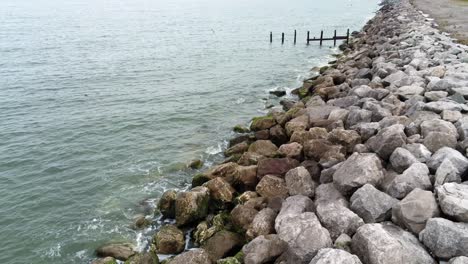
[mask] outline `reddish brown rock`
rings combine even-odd
[[[258,162],[257,177],[261,178],[265,175],[270,174],[276,175],[283,176],[290,170],[295,167],[299,166],[299,161],[289,158],[266,158],[268,159],[263,159]]]

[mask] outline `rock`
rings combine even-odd
[[[275,221],[277,214],[275,211],[270,208],[265,208],[258,213],[253,220],[249,228],[246,233],[248,237],[253,239],[254,238],[258,236],[263,235],[273,234],[275,231],[274,227]]]
[[[224,155],[227,157],[229,157],[238,154],[242,154],[248,150],[249,148],[249,144],[246,142],[241,142],[231,147],[224,151]]]
[[[333,181],[338,190],[345,195],[351,195],[355,190],[368,183],[374,185],[378,185],[383,180],[382,165],[380,159],[374,153],[354,153],[343,163],[333,175]]]
[[[251,166],[238,166],[237,169],[237,178],[238,182],[236,182],[236,185],[242,184],[246,189],[254,189],[258,182],[257,175],[257,166],[253,165]]]
[[[427,162],[427,166],[432,170],[435,171],[445,159],[449,159],[452,163],[458,170],[459,171],[465,171],[468,167],[468,159],[455,149],[447,147],[444,147],[437,150]]]
[[[270,129],[272,127],[276,125],[276,121],[274,117],[272,116],[266,116],[262,117],[258,117],[253,119],[250,128],[250,130],[254,131],[258,131],[266,129]]]
[[[369,148],[371,150],[379,155],[382,159],[387,160],[396,148],[403,146],[406,142],[406,136],[404,132],[404,126],[399,124],[393,125],[385,128],[379,131],[377,135],[369,139],[366,144]]]
[[[286,91],[283,89],[277,89],[269,91],[269,93],[278,97],[281,97],[286,95]]]
[[[448,264],[468,264],[468,257],[462,256],[458,257],[457,257],[450,259],[450,262],[449,260]]]
[[[351,237],[346,234],[342,234],[335,240],[334,244],[334,248],[340,249],[344,250],[348,252],[351,252],[351,245],[352,241]]]
[[[268,263],[274,260],[286,250],[288,246],[287,243],[280,239],[278,235],[274,234],[264,236],[260,236],[251,241],[243,247],[242,251],[244,254],[244,260],[245,264],[259,264]]]
[[[468,254],[468,237],[468,224],[464,223],[456,223],[446,219],[440,218],[432,218],[427,221],[425,229],[419,234],[419,238],[423,243],[437,257],[444,259],[449,259],[458,256],[467,256]]]
[[[304,143],[304,152],[305,156],[315,160],[318,161],[324,157],[324,155],[325,157],[327,152],[334,153],[332,152],[344,153],[344,150],[345,151],[343,147],[339,145],[334,145],[330,142],[328,140],[322,139],[314,139],[308,141]]]
[[[232,210],[230,214],[233,225],[243,230],[247,230],[254,219],[258,212],[258,210],[254,208],[247,205],[241,205],[243,204],[239,205],[238,205]]]
[[[158,208],[163,216],[163,217],[168,218],[174,218],[175,216],[175,201],[177,196],[177,192],[174,190],[169,190],[165,192],[164,192],[160,199],[158,203]]]
[[[351,196],[350,200],[351,204],[350,208],[363,219],[365,223],[373,223],[385,221],[390,220],[392,212],[392,207],[398,203],[397,199],[393,198],[385,193],[378,190],[373,186],[369,184],[367,184],[360,188]]]
[[[313,203],[311,199],[305,196],[299,195],[295,195],[297,196],[292,196],[287,198],[282,204],[281,209],[278,215],[275,220],[275,229],[277,230],[282,222],[301,214],[305,212],[309,212],[313,211]]]
[[[261,178],[265,175],[270,174],[283,176],[284,175],[290,170],[298,166],[299,166],[299,161],[289,158],[266,158],[268,159],[263,159],[258,162],[257,177]]]
[[[448,92],[444,91],[429,91],[431,92],[427,92],[424,94],[425,98],[429,101],[437,101],[447,97],[448,96]]]
[[[109,244],[100,247],[96,249],[96,255],[103,258],[107,257],[111,257],[122,261],[125,261],[135,254],[136,252],[133,248],[133,246],[129,244]]]
[[[268,140],[269,138],[269,129],[264,129],[266,130],[262,130],[254,132],[255,141],[256,140]]]
[[[429,170],[425,164],[421,163],[415,163],[406,170],[401,174],[397,175],[390,183],[386,192],[390,195],[395,198],[402,199],[413,190],[417,188],[424,190],[431,190],[432,186],[429,176]]]
[[[413,144],[408,144],[403,146],[403,148],[407,150],[420,162],[424,163],[431,157],[432,153],[422,144],[416,143],[411,143]]]
[[[285,176],[285,180],[288,191],[290,196],[298,195],[302,195],[307,196],[312,198],[314,196],[316,184],[313,181],[308,171],[303,167],[298,167],[289,171]]]
[[[323,249],[319,250],[317,254],[312,260],[309,264],[327,264],[336,263],[357,264],[362,264],[362,263],[356,255],[353,255],[343,250],[338,249],[334,249],[326,248],[328,249]]]
[[[362,141],[364,142],[366,141],[377,133],[380,128],[380,124],[378,122],[375,122],[371,123],[360,123],[350,128],[358,132],[361,136]]]
[[[450,134],[439,132],[430,132],[428,136],[425,137],[423,143],[430,151],[435,152],[441,148],[446,147],[455,148],[457,144],[457,140],[455,136]]]
[[[392,214],[392,221],[397,224],[406,229],[407,229],[416,234],[419,234],[424,228],[428,219],[436,217],[440,214],[437,203],[432,192],[419,189],[415,189],[408,194],[405,198],[393,207]]]
[[[436,192],[441,209],[444,213],[452,218],[457,221],[464,222],[468,222],[468,185],[455,183],[446,183],[436,188]]]
[[[296,131],[305,131],[309,126],[309,116],[307,115],[303,115],[298,117],[297,117],[286,123],[285,128],[288,136],[290,136]]]
[[[461,111],[465,108],[463,106],[458,103],[450,101],[444,101],[440,100],[438,101],[430,102],[425,104],[424,106],[424,110],[436,112],[434,113],[440,113],[444,111],[445,110],[457,111]]]
[[[94,261],[90,263],[93,264],[117,264],[117,262],[114,258],[110,257],[105,257],[105,258],[94,260]],[[158,262],[154,263],[157,264],[158,264]]]
[[[239,165],[233,162],[229,162],[214,167],[204,173],[208,179],[213,179],[217,177],[221,177],[225,179],[228,183],[233,184],[235,184],[238,180],[238,169]]]
[[[355,233],[358,228],[364,224],[364,221],[360,217],[350,210],[342,205],[338,203],[331,203],[327,204],[319,204],[316,209],[317,215],[324,227],[328,229],[330,235],[333,240],[343,233],[351,236]]]
[[[423,121],[421,124],[421,133],[423,137],[427,137],[431,132],[439,132],[448,134],[452,135],[456,138],[458,137],[457,130],[455,126],[450,122],[445,121],[440,119],[434,119],[436,120],[431,120]]]
[[[364,263],[369,264],[394,263],[433,264],[437,264],[419,242],[417,238],[410,233],[390,223],[386,222],[384,223],[366,224],[360,227],[352,239],[352,250]]]
[[[343,205],[344,207],[348,207],[348,202],[346,198],[336,189],[334,184],[332,183],[328,183],[326,184],[322,184],[317,187],[315,193],[316,198],[315,201],[315,205],[317,206],[321,204],[328,204],[332,203],[339,204]]]
[[[304,213],[283,219],[279,224],[275,224],[278,236],[289,245],[288,250],[286,253],[289,259],[295,259],[299,261],[294,263],[308,263],[316,254],[321,248],[331,247],[332,243],[328,230],[323,227],[322,226],[314,213],[310,212],[304,212]]]
[[[261,179],[256,188],[257,193],[259,193],[262,197],[269,198],[277,197],[286,198],[288,195],[288,190],[284,179],[278,177],[273,175],[266,175]]]
[[[456,124],[457,130],[461,140],[467,139],[468,137],[468,117],[466,116],[464,116],[458,120]]]
[[[341,129],[337,128],[339,129],[333,129],[328,135],[328,141],[329,141],[334,144],[338,144],[343,146],[347,151],[348,153],[352,153],[353,150],[355,145],[361,143],[361,138],[359,134],[355,131],[353,130],[347,130]]]
[[[185,237],[183,231],[172,225],[165,225],[156,233],[153,240],[156,247],[157,253],[162,254],[175,254],[179,253],[183,251],[185,247]]]
[[[450,122],[455,122],[462,118],[462,114],[458,111],[456,111],[444,110],[442,113],[442,118],[447,121]]]
[[[328,118],[328,120],[333,120],[335,121],[340,120],[344,122],[346,120],[349,113],[349,110],[343,109],[334,109],[330,114]]]
[[[303,146],[300,144],[296,142],[291,142],[293,143],[285,144],[281,145],[278,151],[278,153],[284,157],[286,157],[299,160],[302,158]]]
[[[194,160],[189,163],[188,167],[192,169],[199,169],[203,167],[204,163],[204,162],[198,159],[196,160]]]
[[[398,87],[397,94],[399,95],[406,99],[416,95],[421,95],[424,93],[425,89],[419,86],[412,85],[410,86],[403,86],[399,88]]]
[[[201,249],[194,249],[185,252],[177,256],[168,262],[166,263],[169,264],[189,264],[187,263],[194,264],[211,264],[213,263],[210,258],[208,254],[205,250]]]
[[[178,226],[182,226],[196,221],[202,219],[206,216],[208,211],[209,195],[209,189],[205,187],[196,187],[191,190],[186,192],[182,192],[178,193],[175,203],[175,214],[176,222]]]
[[[419,161],[418,159],[411,154],[411,152],[404,148],[401,147],[397,147],[390,157],[390,161],[394,170],[400,173],[401,173],[408,168],[414,163],[418,163]]]
[[[226,203],[227,202],[232,202],[234,195],[236,191],[227,181],[220,177],[218,177],[205,183],[203,186],[207,187],[209,190],[211,198],[218,201]]]
[[[445,159],[438,168],[435,175],[435,179],[434,186],[439,186],[449,182],[455,182],[460,183],[461,179],[460,175],[461,173],[449,159]]]
[[[147,219],[145,215],[141,214],[134,216],[133,228],[140,229],[145,228],[151,225],[151,220]]]
[[[268,140],[258,140],[254,142],[253,142],[248,149],[248,151],[254,153],[267,157],[274,157],[277,155],[278,147],[270,141]]]
[[[289,138],[286,133],[286,131],[281,125],[277,125],[271,128],[270,129],[270,137],[272,142],[278,146],[287,142],[288,142]]]
[[[214,262],[226,256],[230,252],[239,250],[242,245],[243,239],[241,235],[229,231],[221,230],[208,239],[202,247],[205,251],[210,257],[213,262]]]
[[[362,109],[354,109],[349,112],[347,119],[345,123],[347,128],[349,128],[355,125],[362,123],[367,123],[371,122],[372,116],[372,112],[368,110]]]

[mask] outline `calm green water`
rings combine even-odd
[[[268,96],[268,90],[278,87],[295,88],[308,73],[309,68],[325,63],[334,49],[305,44],[306,30],[317,36],[321,30],[345,32],[347,27],[358,31],[377,8],[377,0],[282,1],[250,0],[67,0],[1,0],[0,8],[0,263],[88,263],[93,257],[93,249],[107,241],[132,241],[143,249],[151,230],[136,232],[128,226],[135,214],[147,212],[163,191],[169,188],[184,188],[195,172],[183,169],[185,163],[194,158],[202,158],[210,164],[222,158],[219,153],[225,146],[225,140],[232,136],[230,127],[239,123],[248,123],[250,118],[265,112],[265,106],[278,101]],[[298,45],[292,46],[291,33],[298,29]],[[285,45],[281,46],[279,41],[280,31],[287,32]],[[270,30],[275,31],[275,42],[271,45],[267,42]]]

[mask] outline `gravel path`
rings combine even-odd
[[[468,1],[464,0],[411,0],[412,3],[420,10],[434,18],[439,25],[442,30],[450,33],[462,43],[464,44],[468,44]]]

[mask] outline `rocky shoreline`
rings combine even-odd
[[[258,264],[262,263],[305,264],[345,263],[356,264],[413,263],[418,264],[441,263],[459,264],[468,262],[468,158],[468,106],[465,100],[468,96],[468,47],[457,44],[449,37],[431,26],[431,22],[406,1],[383,1],[381,11],[359,32],[355,32],[350,43],[342,45],[343,54],[296,90],[299,101],[282,100],[283,111],[272,110],[267,116],[253,118],[250,128],[236,127],[239,136],[231,140],[225,162],[193,177],[192,189],[183,192],[166,191],[157,206],[163,218],[175,220],[174,224],[164,225],[155,235],[149,252],[136,253],[130,245],[122,244],[105,245],[97,250],[98,259],[94,263],[116,263],[116,259],[134,264],[159,263],[157,254],[176,255],[161,262],[171,264]],[[188,232],[196,248],[187,251],[185,236]],[[143,218],[138,225],[147,224]]]

